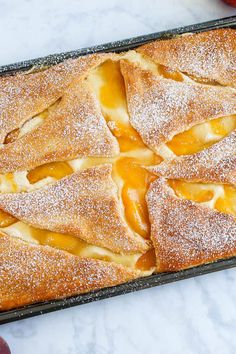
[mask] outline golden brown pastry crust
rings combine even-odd
[[[79,59],[71,59],[40,72],[32,73],[23,73],[12,76],[2,77],[0,79],[0,143],[3,143],[7,134],[16,129],[22,126],[24,122],[43,111],[51,105],[63,95],[63,93],[74,80],[78,80],[86,76],[90,70],[109,58],[115,57],[115,54],[108,54],[104,53],[80,57]]]
[[[163,143],[171,140],[173,136],[186,130],[199,123],[216,118],[229,115],[236,113],[236,90],[222,87],[180,82],[163,78],[153,74],[149,71],[143,70],[134,64],[125,61],[121,61],[121,70],[124,77],[126,89],[128,109],[130,117],[130,123],[138,132],[146,144],[157,153],[158,153]]]
[[[58,250],[50,247],[31,244],[25,242],[19,239],[0,233],[0,303],[0,311],[7,310],[36,302],[62,298],[87,292],[94,290],[119,284],[136,278],[141,276],[141,272],[129,269],[123,266],[110,262],[103,261],[75,256],[64,251]]]
[[[104,117],[102,116],[101,109],[95,95],[91,90],[86,81],[78,81],[70,85],[69,89],[64,93],[60,102],[49,111],[49,116],[45,118],[41,125],[11,143],[7,144],[0,148],[0,173],[20,171],[18,170],[28,170],[40,165],[50,162],[67,160],[85,156],[110,157],[119,154],[119,146],[117,141],[113,136],[106,124]]]
[[[159,165],[148,168],[151,172],[164,177],[174,179],[183,179],[192,182],[220,183],[229,184],[236,184],[236,130],[231,133],[231,134],[220,141],[214,144],[210,147],[191,155],[180,156],[170,160],[164,161]]]
[[[147,201],[151,226],[151,237],[156,251],[157,263],[157,269],[159,272],[172,271],[176,271],[206,263],[212,262],[218,259],[230,257],[236,255],[236,220],[233,216],[213,210],[207,207],[191,201],[182,199],[176,197],[173,190],[168,186],[167,181],[163,178],[159,178],[151,184],[150,188],[147,195]]]
[[[236,86],[236,70],[235,66],[236,60],[236,29],[216,29],[218,30],[209,31],[196,34],[191,34],[179,36],[168,40],[160,40],[149,43],[142,46],[137,49],[138,52],[154,60],[156,63],[164,65],[176,70],[192,75],[197,78],[205,78],[209,80],[213,80],[223,85]]]
[[[122,214],[117,195],[117,187],[111,178],[112,166],[107,164],[77,172],[43,188],[38,190],[26,193],[20,193],[0,194],[0,208],[17,218],[37,228],[73,235],[78,237],[88,242],[88,243],[107,248],[115,252],[123,254],[129,254],[147,251],[149,247],[148,243],[139,236],[134,235],[127,225]]]

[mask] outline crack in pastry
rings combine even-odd
[[[147,195],[147,201],[151,225],[151,237],[155,247],[157,260],[157,267],[158,271],[176,271],[205,263],[209,263],[221,258],[227,258],[236,255],[236,218],[227,214],[213,210],[205,206],[192,201],[183,199],[176,197],[173,191],[164,178],[160,178],[152,183]]]
[[[45,229],[60,233],[64,233],[76,236],[83,240],[98,246],[105,247],[111,250],[122,254],[141,253],[145,252],[149,247],[147,243],[140,237],[134,235],[127,226],[119,210],[119,206],[117,198],[117,189],[111,177],[111,165],[101,165],[101,166],[84,170],[71,175],[55,183],[35,191],[26,193],[20,193],[0,194],[0,205],[1,209],[15,217],[37,228]]]
[[[236,129],[236,115],[227,116],[215,119],[198,124],[187,130],[174,136],[171,140],[166,143],[167,147],[177,156],[182,155],[186,155],[196,153],[211,146],[219,141],[224,138]]]
[[[107,248],[96,246],[70,234],[64,234],[43,229],[36,228],[16,219],[9,214],[5,213],[4,220],[1,224],[6,226],[1,227],[0,231],[12,237],[15,237],[31,243],[44,246],[48,246],[65,251],[77,256],[96,259],[109,262],[114,262],[133,269],[143,270],[143,274],[150,274],[153,270],[155,266],[155,259],[150,261],[147,267],[147,258],[146,251],[144,254],[140,253],[125,254],[115,253]],[[3,217],[2,212],[1,213],[1,217]]]
[[[188,74],[199,80],[207,79],[222,85],[236,86],[236,70],[235,66],[236,60],[236,34],[234,29],[218,29],[212,31],[186,35],[166,40],[153,41],[138,48],[137,51],[153,60],[155,62],[170,67],[171,69],[180,71]]]
[[[160,153],[161,149],[166,142],[171,140],[175,135],[184,131],[199,123],[235,113],[236,109],[236,95],[234,90],[221,87],[213,87],[202,85],[175,81],[159,77],[153,74],[125,61],[121,61],[121,70],[125,80],[128,106],[130,117],[130,123],[139,133],[146,144],[157,153]]]
[[[196,202],[200,203],[208,207],[225,213],[230,214],[236,217],[236,188],[229,185],[222,184],[202,183],[187,182],[182,180],[168,180],[168,183],[174,191],[176,195],[180,198],[187,199]]]
[[[208,183],[212,182],[230,184],[236,185],[236,129],[230,135],[208,148],[194,154],[177,157],[173,159],[164,161],[159,165],[148,168],[151,172],[164,177],[172,179],[183,179],[187,181],[199,182],[200,181]]]
[[[47,246],[33,245],[7,235],[0,233],[0,290],[0,311],[22,306],[30,303],[54,299],[58,299],[98,289],[115,285],[140,277],[143,273],[111,262],[109,263],[98,260],[78,257],[64,251],[58,250]]]

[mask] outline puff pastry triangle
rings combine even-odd
[[[138,48],[137,51],[149,57],[157,63],[170,67],[170,68],[184,72],[198,78],[213,80],[223,85],[236,86],[236,72],[235,68],[236,58],[236,31],[233,29],[219,29],[211,31],[194,34],[190,34],[173,38],[169,40],[161,40],[152,42],[144,45]]]
[[[65,61],[46,70],[34,73],[23,73],[12,76],[0,77],[0,143],[3,143],[7,134],[16,129],[22,126],[24,122],[43,111],[51,105],[62,96],[64,92],[73,81],[83,78],[88,74],[89,70],[106,60],[115,56],[115,54],[97,54],[81,57],[79,59],[69,60]]]
[[[0,302],[0,311],[22,306],[35,302],[62,298],[87,292],[94,290],[119,284],[141,276],[139,272],[111,262],[107,262],[88,258],[82,258],[63,251],[46,246],[35,245],[7,235],[0,232]]]
[[[138,235],[133,234],[125,222],[117,196],[117,187],[111,178],[112,166],[107,164],[77,172],[56,182],[38,190],[26,193],[18,193],[0,194],[0,208],[6,212],[34,227],[62,233],[74,235],[91,244],[107,248],[115,252],[123,254],[129,254],[143,252],[149,248],[148,243]]]
[[[124,77],[126,89],[128,109],[130,117],[130,123],[138,132],[146,144],[158,154],[161,148],[164,143],[172,139],[175,135],[184,131],[199,123],[216,118],[233,114],[236,112],[236,95],[234,90],[228,88],[180,82],[163,78],[153,74],[149,71],[143,70],[134,64],[125,61],[121,61],[121,70]]]
[[[158,271],[176,271],[205,263],[212,262],[220,258],[225,258],[236,255],[236,219],[231,215],[219,212],[215,210],[191,201],[179,198],[175,195],[173,190],[168,186],[167,181],[163,178],[159,178],[151,184],[150,188],[147,195],[147,201],[151,226],[151,236],[156,252]]]
[[[198,182],[200,181],[208,183],[214,182],[212,183],[236,184],[236,131],[233,131],[231,134],[220,141],[214,144],[210,147],[191,155],[185,155],[177,157],[173,159],[164,161],[159,165],[147,168],[152,172],[163,177],[174,179],[183,179],[191,182]]]
[[[3,145],[0,149],[0,172],[3,173],[24,170],[28,170],[45,163],[72,159],[85,156],[97,156],[110,157],[119,154],[119,145],[107,126],[98,102],[90,88],[85,81],[79,81],[71,85],[55,108],[49,112],[49,116],[45,118],[41,125],[11,143]]]

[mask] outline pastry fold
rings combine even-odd
[[[179,36],[168,40],[160,40],[149,43],[142,46],[137,49],[138,52],[150,58],[155,61],[155,63],[164,65],[171,68],[193,76],[197,79],[206,79],[212,81],[212,80],[222,85],[236,86],[236,70],[235,66],[236,60],[236,29],[219,29],[211,31],[195,34],[191,34]]]
[[[236,113],[236,94],[234,89],[182,82],[177,82],[173,80],[163,78],[153,74],[149,71],[140,68],[134,64],[125,61],[121,61],[121,70],[125,81],[128,109],[130,117],[130,123],[138,132],[141,136],[145,144],[158,154],[164,143],[170,140],[177,134],[189,129],[193,126],[202,122]]]
[[[236,185],[236,130],[229,135],[210,147],[191,155],[185,155],[177,157],[173,159],[164,161],[160,164],[156,166],[148,167],[148,170],[160,176],[172,179],[183,179],[192,182],[219,183]]]
[[[18,193],[0,194],[0,208],[6,212],[34,227],[76,236],[85,241],[91,244],[107,248],[117,253],[128,254],[144,252],[149,248],[149,244],[140,236],[134,234],[128,226],[124,219],[117,195],[117,187],[111,178],[112,166],[107,164],[80,171],[66,177],[58,181],[38,190],[26,193]]]
[[[3,143],[7,134],[16,129],[21,127],[27,120],[38,114],[46,109],[61,97],[65,91],[73,81],[84,78],[92,68],[100,64],[106,60],[112,58],[116,54],[97,54],[81,57],[77,59],[70,59],[63,62],[48,69],[34,73],[22,73],[12,76],[0,77],[0,143]]]
[[[178,198],[167,182],[164,178],[159,178],[152,183],[147,195],[147,201],[151,226],[151,238],[155,248],[157,260],[157,269],[159,272],[176,271],[205,263],[209,263],[221,258],[226,258],[236,255],[236,219],[231,215],[219,212],[215,210],[191,201]]]
[[[119,154],[119,146],[117,141],[110,131],[102,114],[101,109],[97,100],[86,81],[78,81],[70,85],[69,89],[65,92],[60,102],[51,109],[48,116],[42,122],[39,126],[11,143],[3,145],[0,149],[0,172],[5,173],[31,169],[45,163],[74,159],[78,157],[88,156],[99,157],[110,157]]]
[[[63,251],[46,246],[35,245],[7,235],[1,232],[0,235],[0,305],[0,311],[4,311],[36,302],[62,298],[87,292],[98,289],[115,285],[140,277],[141,272],[127,268],[118,264],[87,258],[82,258]]]

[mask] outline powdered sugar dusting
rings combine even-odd
[[[55,183],[35,191],[26,193],[22,193],[0,194],[0,207],[17,218],[35,227],[68,234],[76,236],[89,243],[108,248],[115,252],[123,254],[128,254],[142,252],[148,249],[148,244],[140,237],[134,235],[128,227],[122,215],[117,197],[117,188],[111,177],[111,165],[101,165],[101,166],[88,169],[75,173]]]
[[[115,264],[92,259],[81,258],[62,251],[45,246],[33,245],[0,233],[0,286],[1,290],[0,297],[0,310],[24,305],[28,303],[69,296],[94,290],[102,287],[115,285],[138,277],[140,272],[131,270],[125,267]]]
[[[217,30],[195,34],[191,34],[187,36],[182,36],[169,40],[164,40],[152,42],[139,48],[138,51],[150,57],[157,63],[168,66],[173,69],[182,71],[194,76],[197,78],[206,78],[210,80],[214,80],[223,85],[236,86],[236,31],[233,29],[219,29]]]
[[[86,82],[75,82],[64,94],[60,102],[53,108],[49,111],[49,116],[42,122],[40,126],[11,143],[3,146],[0,150],[0,171],[3,173],[31,169],[41,164],[56,161],[62,161],[84,156],[95,156],[110,157],[119,154],[119,145],[107,126],[98,103],[95,96],[91,91]]]
[[[122,70],[126,84],[127,98],[131,124],[139,133],[148,146],[158,153],[158,149],[162,143],[170,140],[175,135],[182,132],[199,123],[219,117],[236,113],[236,95],[233,89],[180,82],[175,81],[158,77],[147,71],[141,69],[133,64],[123,63]]]
[[[236,250],[236,219],[232,216],[212,210],[206,207],[191,201],[177,198],[174,193],[163,178],[161,178],[153,182],[147,195],[147,200],[149,211],[151,226],[151,236],[156,249],[159,271],[173,271],[213,261],[217,259],[229,257],[235,254]]]
[[[86,75],[90,69],[114,55],[105,53],[98,55],[92,55],[72,60],[71,59],[45,70],[34,73],[23,73],[8,77],[8,76],[0,78],[0,142],[2,143],[6,135],[13,130],[19,128],[26,121],[47,108],[63,95],[64,92],[74,80],[78,80],[86,76]]]
[[[224,183],[229,183],[236,184],[236,130],[231,133],[231,134],[220,141],[214,144],[209,148],[207,148],[197,153],[174,158],[173,160],[167,161],[163,161],[160,165],[148,168],[153,172],[159,175],[169,178],[183,179],[191,181],[213,182]]]
[[[130,59],[129,55],[121,56],[109,53],[83,57],[68,61],[38,73],[28,73],[0,79],[0,142],[4,140],[6,134],[16,128],[21,128],[25,121],[57,102],[40,125],[0,149],[0,170],[5,172],[29,169],[47,162],[73,159],[79,156],[113,156],[119,153],[118,143],[109,130],[101,113],[101,107],[90,89],[86,76],[90,70],[108,59]],[[76,236],[94,245],[107,248],[121,255],[143,253],[149,248],[148,242],[132,232],[125,221],[118,198],[117,187],[111,177],[111,165],[101,165],[97,167],[79,171],[55,183],[29,193],[0,194],[0,207],[28,224],[39,228]],[[79,257],[45,246],[34,246],[6,235],[0,235],[0,308],[14,307],[31,302],[72,295],[106,286],[114,285],[141,275],[109,261],[103,262]],[[131,123],[149,147],[156,152],[162,144],[181,132],[200,122],[235,113],[236,109],[235,90],[184,82],[178,82],[160,77],[147,70],[143,70],[134,64],[122,61],[122,71],[125,79]],[[235,218],[189,201],[178,199],[162,178],[152,184],[147,196],[150,220],[152,225],[152,237],[158,259],[159,271],[177,270],[236,254],[236,233]],[[183,64],[187,61],[186,71],[190,74],[215,80],[223,84],[232,83],[235,53],[232,40],[224,36],[218,37],[219,43],[223,37],[225,44],[218,46],[215,36],[209,33],[206,41],[192,47],[187,44],[196,39],[195,35],[184,39],[185,50],[178,54],[177,70],[185,71]],[[235,181],[235,132],[209,149],[203,150],[198,156],[191,155],[183,173],[176,167],[174,173],[182,173],[190,179],[198,173],[196,159],[202,163],[205,169],[201,178],[212,179],[215,173],[222,183]],[[165,173],[170,173],[172,167],[168,165]],[[168,53],[160,50],[159,54]]]

